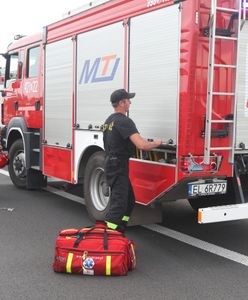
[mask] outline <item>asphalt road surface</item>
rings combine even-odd
[[[164,224],[144,226],[137,226],[129,228],[126,235],[135,241],[137,246],[137,269],[126,276],[120,277],[97,277],[62,274],[54,273],[52,268],[55,238],[61,229],[87,226],[92,224],[89,219],[84,205],[75,201],[80,199],[62,191],[60,186],[56,195],[56,190],[50,188],[40,191],[29,191],[16,189],[11,182],[7,173],[2,171],[0,177],[0,300],[58,300],[69,299],[96,300],[104,299],[111,300],[130,300],[197,299],[226,299],[248,299],[248,220],[214,224],[202,225],[197,224],[195,215],[185,200],[165,205],[164,210]]]

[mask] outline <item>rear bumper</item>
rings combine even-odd
[[[248,218],[248,203],[241,203],[243,204],[238,204],[222,206],[209,207],[205,208],[200,208],[198,211],[198,223],[202,224],[220,222],[226,221],[230,221],[246,219]]]
[[[163,193],[159,195],[155,200],[154,198],[153,204],[161,204],[165,202],[175,201],[176,200],[189,198],[188,193],[188,183],[193,182],[195,182],[201,180],[205,180],[209,181],[214,179],[218,179],[222,180],[226,178],[226,176],[220,176],[216,177],[196,177],[186,178],[182,180]]]

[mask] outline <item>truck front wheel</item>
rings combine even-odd
[[[8,168],[10,177],[15,186],[22,189],[26,188],[26,174],[25,157],[24,148],[22,139],[17,139],[11,146],[9,152],[9,163]]]
[[[86,166],[84,178],[84,194],[87,210],[91,219],[96,220],[104,220],[106,214],[109,208],[109,197],[110,193],[109,188],[106,181],[104,169],[104,164],[105,154],[102,150],[93,154],[88,161]]]

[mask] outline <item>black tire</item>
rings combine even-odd
[[[84,178],[84,196],[87,210],[89,215],[92,220],[104,220],[105,216],[108,211],[109,207],[109,189],[106,180],[104,170],[104,164],[105,154],[102,150],[93,154],[88,161],[86,166]]]
[[[25,157],[24,148],[22,139],[17,139],[11,146],[9,152],[9,161],[8,168],[10,177],[12,181],[15,186],[22,189],[26,188],[26,176]]]
[[[189,203],[191,206],[193,210],[197,212],[199,208],[203,208],[216,206],[227,205],[236,203],[235,193],[233,185],[232,179],[228,178],[227,187],[227,193],[222,195],[214,195],[199,197],[188,199]]]

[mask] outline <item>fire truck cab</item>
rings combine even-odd
[[[43,66],[41,57],[42,53],[42,34],[29,37],[23,37],[12,44],[8,47],[8,51],[5,55],[6,61],[6,67],[4,87],[2,91],[3,102],[2,107],[2,122],[5,126],[2,130],[2,143],[9,151],[9,155],[11,158],[9,166],[10,177],[15,185],[21,188],[27,187],[27,182],[28,178],[39,178],[43,180],[43,177],[38,169],[40,155],[35,153],[39,151],[40,143],[39,138],[42,125],[43,89]],[[36,163],[36,169],[30,169],[32,163]],[[34,184],[33,188],[37,187]]]

